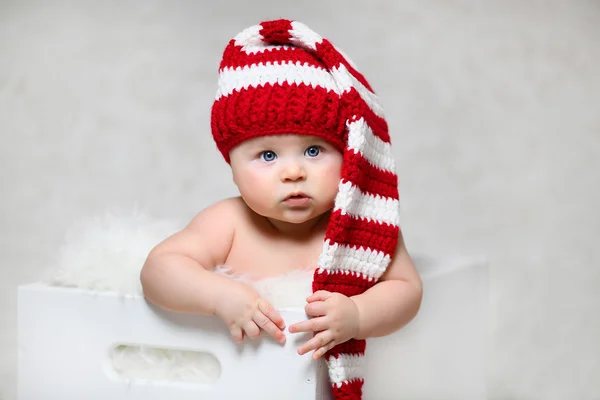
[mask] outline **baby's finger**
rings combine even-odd
[[[280,342],[285,342],[286,338],[284,333],[273,323],[273,321],[268,318],[264,314],[257,310],[253,319],[255,326],[257,325],[266,332]]]
[[[276,325],[281,329],[285,329],[285,323],[282,317],[268,301],[264,299],[260,299],[259,304],[258,302],[260,312],[268,318]]]
[[[308,302],[320,301],[324,301],[331,297],[332,293],[328,291],[323,290],[319,290],[310,295],[306,300]]]
[[[313,318],[293,324],[289,328],[289,333],[308,332],[317,332],[325,330],[329,328],[326,319],[321,317],[322,318]]]
[[[314,352],[313,353],[312,357],[315,361],[316,360],[321,357],[328,351],[333,348],[336,344],[333,340],[330,342],[325,346],[319,348]]]
[[[327,306],[324,302],[320,301],[316,301],[316,302],[309,303],[305,306],[305,310],[306,314],[310,317],[319,317],[323,316],[327,314]]]
[[[244,323],[243,328],[247,335],[251,338],[256,338],[261,335],[260,334],[260,330],[259,328],[254,321],[250,320]]]
[[[230,328],[230,333],[235,343],[242,343],[243,341],[243,333],[241,328],[236,325],[235,325],[231,327]]]
[[[325,330],[327,331],[320,332],[307,342],[298,349],[298,354],[302,355],[312,350],[315,350],[321,347],[325,347],[328,344],[333,340],[333,335],[330,330]]]

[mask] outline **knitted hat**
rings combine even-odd
[[[219,70],[218,92],[212,110],[211,123],[212,133],[218,148],[229,164],[229,150],[243,141],[260,136],[292,133],[319,136],[340,150],[343,155],[341,179],[313,280],[313,291],[325,290],[351,296],[362,293],[374,285],[387,268],[394,253],[399,235],[399,195],[387,124],[377,98],[369,84],[349,60],[331,43],[299,22],[286,20],[273,20],[245,29],[231,40],[225,50]],[[367,342],[352,339],[333,348],[325,354],[335,399],[361,399],[363,381],[361,366]]]

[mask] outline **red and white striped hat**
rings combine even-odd
[[[211,124],[213,137],[225,160],[229,163],[229,151],[243,141],[260,136],[292,133],[319,136],[338,148],[343,154],[341,180],[313,281],[313,291],[325,290],[351,296],[360,294],[375,284],[387,268],[394,253],[399,235],[399,205],[398,182],[391,150],[387,124],[377,97],[367,81],[346,56],[331,43],[298,21],[274,20],[247,28],[230,41],[224,52],[219,71],[218,93],[212,109]],[[331,349],[325,356],[335,399],[360,399],[364,382],[360,366],[367,342],[353,339]]]

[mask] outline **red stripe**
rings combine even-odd
[[[390,143],[391,141],[386,120],[377,115],[360,95],[356,88],[352,87],[350,91],[344,94],[344,100],[348,105],[348,118],[354,117],[355,119],[363,117],[368,126],[370,127],[374,135],[386,143]]]
[[[362,387],[364,383],[364,379],[356,379],[338,386],[332,384],[332,392],[334,400],[362,400]]]
[[[237,68],[254,65],[271,63],[272,64],[280,64],[284,62],[305,64],[317,68],[326,69],[325,65],[311,54],[301,49],[294,47],[287,48],[281,47],[276,47],[272,49],[257,53],[253,53],[249,54],[242,50],[242,46],[235,45],[233,39],[227,47],[224,53],[219,68],[219,72],[225,68]]]
[[[352,272],[347,274],[338,272],[320,271],[316,270],[313,279],[312,287],[313,291],[324,290],[331,292],[341,293],[348,297],[357,295],[363,293],[377,282],[373,279],[369,280],[364,278],[363,276]]]
[[[373,92],[373,90],[363,75],[353,68],[345,58],[335,48],[327,39],[323,39],[321,43],[316,43],[316,53],[319,58],[323,59],[325,63],[329,69],[333,69],[341,64],[345,66],[352,75],[360,82],[370,91]]]
[[[263,37],[263,41],[268,43],[275,44],[285,44],[290,43],[291,36],[290,31],[292,28],[292,21],[284,19],[280,19],[278,20],[273,20],[261,22],[261,29],[258,33]]]
[[[396,247],[399,234],[399,227],[394,225],[353,217],[347,214],[342,215],[341,210],[337,210],[331,213],[330,219],[326,233],[326,239],[340,244],[357,248],[369,248],[375,251],[380,251],[388,255],[393,256]]]
[[[362,339],[351,339],[343,343],[337,345],[327,352],[326,357],[332,356],[337,358],[339,354],[356,355],[364,355],[366,348],[366,340]]]
[[[340,115],[339,97],[333,92],[320,87],[308,86],[304,84],[292,85],[286,82],[282,84],[248,87],[221,98],[213,104],[211,112],[211,126],[214,139],[226,160],[231,149],[241,142],[255,137],[276,134],[291,133],[318,136],[328,141],[341,152],[345,150],[346,133],[345,122]]]
[[[344,181],[349,181],[359,188],[363,193],[390,198],[397,200],[399,199],[398,186],[398,178],[396,174],[390,171],[384,171],[372,165],[360,152],[356,154],[353,150],[344,152],[344,160],[342,166],[341,176]]]

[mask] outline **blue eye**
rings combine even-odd
[[[263,160],[267,162],[270,162],[276,159],[277,158],[276,154],[272,151],[263,151],[262,153],[261,151],[260,158]]]
[[[310,157],[315,157],[319,155],[320,154],[320,150],[319,146],[311,146],[305,151],[305,155],[307,155]]]

